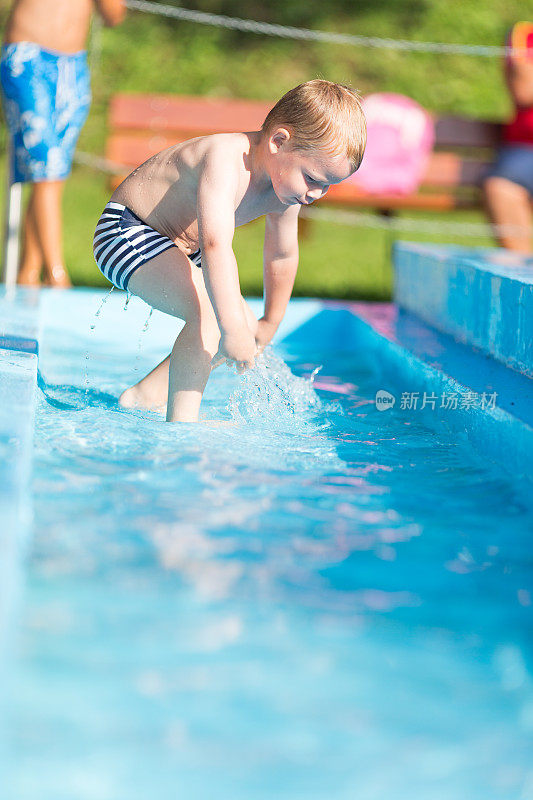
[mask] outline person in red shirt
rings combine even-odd
[[[504,126],[502,141],[497,158],[484,180],[483,188],[487,209],[492,223],[496,226],[495,235],[500,245],[512,250],[528,254],[532,253],[531,240],[532,236],[533,162],[533,23],[519,22],[514,25],[505,43],[518,52],[508,55],[505,61],[505,75],[508,88],[515,106],[515,115],[511,122]]]

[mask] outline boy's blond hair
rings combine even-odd
[[[279,127],[285,127],[290,133],[295,148],[300,150],[323,149],[333,155],[346,154],[355,170],[360,166],[366,145],[366,124],[358,93],[347,86],[320,79],[315,79],[299,85],[286,93],[269,112],[262,126],[262,133],[269,135]]]

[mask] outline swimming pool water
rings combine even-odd
[[[326,340],[282,344],[257,372],[240,378],[224,367],[213,374],[206,399],[206,417],[237,420],[236,426],[164,425],[155,413],[120,410],[115,399],[131,376],[131,363],[143,374],[164,351],[161,340],[139,349],[137,337],[112,343],[47,323],[35,439],[33,532],[26,565],[26,584],[10,684],[8,715],[11,755],[4,783],[8,800],[135,800],[177,798],[363,800],[528,800],[533,797],[533,730],[531,537],[533,510],[526,490],[500,467],[476,456],[463,436],[451,432],[444,415],[375,410],[376,390],[400,391],[372,358],[356,346],[340,351]],[[305,379],[320,365],[314,391]],[[282,355],[293,377],[278,360]]]

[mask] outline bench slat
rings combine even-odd
[[[435,146],[439,148],[452,147],[479,148],[494,148],[498,144],[501,134],[502,124],[497,122],[485,121],[459,116],[446,115],[435,118]]]
[[[113,130],[152,130],[161,132],[182,131],[201,131],[205,133],[258,129],[273,104],[263,102],[242,100],[166,95],[134,95],[118,94],[112,100],[110,110],[110,123]],[[454,147],[493,148],[498,143],[502,127],[501,123],[481,120],[455,115],[444,115],[435,118],[436,148]]]
[[[490,160],[461,157],[454,153],[436,152],[430,156],[422,181],[422,186],[432,186],[444,188],[453,188],[465,186],[478,186],[484,173],[490,164]]]
[[[453,153],[438,153],[431,154],[422,182],[423,187],[451,188],[455,187],[477,185],[484,171],[490,162],[478,159],[471,159],[463,158]],[[172,135],[157,134],[146,136],[125,133],[113,135],[108,139],[107,156],[110,160],[132,169],[160,151],[188,138],[188,132],[179,132],[183,135]],[[202,135],[202,131],[195,131],[195,135]]]
[[[192,138],[190,132],[202,131],[204,135],[213,133],[255,130],[259,129],[272,104],[261,102],[177,96],[151,95],[127,95],[119,94],[112,99],[110,111],[110,125],[112,130],[150,130],[167,133],[177,131],[188,134],[185,138]]]
[[[156,153],[181,141],[202,135],[243,130],[257,130],[271,107],[269,103],[250,101],[167,95],[129,95],[119,94],[113,98],[110,110],[110,125],[112,133],[108,139],[106,152],[109,159],[132,169]],[[479,205],[479,192],[475,189],[492,155],[488,150],[493,150],[501,134],[501,124],[458,116],[446,115],[436,118],[436,151],[430,156],[422,181],[423,191],[408,195],[381,194],[373,195],[363,192],[351,182],[333,186],[324,200],[327,204],[349,207],[371,207],[381,210],[410,209],[443,211]],[[486,157],[466,156],[453,152],[440,152],[444,148],[482,151]],[[119,185],[121,178],[113,178],[113,186]]]
[[[385,194],[376,195],[360,191],[352,184],[346,182],[331,187],[328,193],[321,202],[330,205],[353,207],[367,207],[385,211],[397,209],[426,210],[444,211],[474,206],[478,204],[472,196],[447,193],[418,193],[405,195]]]

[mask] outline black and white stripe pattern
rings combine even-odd
[[[142,264],[175,245],[169,238],[156,232],[121,203],[108,202],[97,224],[93,242],[94,257],[99,268],[106,278],[117,287],[126,290],[131,276]]]
[[[201,257],[201,250],[199,249],[193,253],[189,255],[188,256],[189,260],[196,266],[200,268],[202,268]]]

